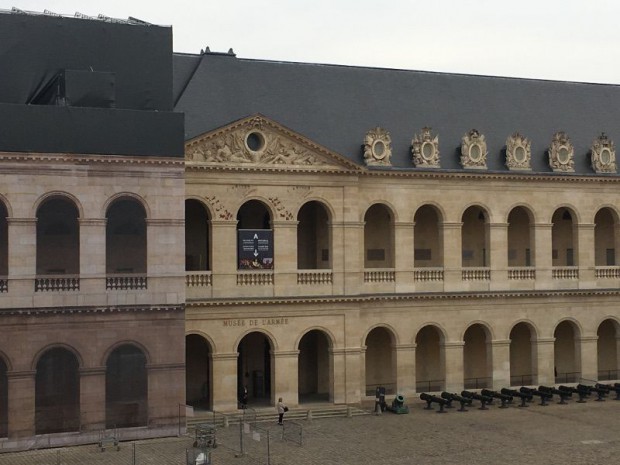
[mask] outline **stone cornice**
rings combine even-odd
[[[25,162],[52,162],[56,164],[99,164],[103,165],[126,164],[143,165],[162,166],[162,165],[184,167],[184,159],[179,157],[130,156],[116,155],[80,154],[54,153],[9,152],[0,152],[0,161]]]
[[[349,304],[375,302],[399,302],[445,300],[492,300],[496,299],[525,298],[582,297],[590,297],[611,296],[620,297],[620,289],[558,290],[551,290],[527,291],[512,291],[466,292],[449,292],[445,293],[433,292],[426,292],[403,294],[374,294],[346,295],[342,296],[300,297],[251,298],[243,299],[211,299],[207,300],[193,299],[187,299],[186,308],[207,307],[218,307],[260,305],[292,305],[315,304]]]
[[[24,308],[16,308],[0,309],[0,318],[8,316],[21,316],[28,317],[33,316],[68,315],[85,314],[83,315],[102,314],[135,313],[156,312],[174,312],[182,313],[184,310],[184,305],[129,305],[125,306],[86,306],[64,307],[46,307]]]

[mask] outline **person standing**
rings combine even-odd
[[[284,413],[289,410],[288,409],[284,403],[282,398],[281,396],[278,400],[277,407],[276,405],[278,416],[278,425],[283,425],[283,421]]]

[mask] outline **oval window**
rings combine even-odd
[[[481,150],[479,145],[477,144],[473,144],[470,148],[469,152],[470,158],[472,161],[476,161],[480,160],[481,156]]]
[[[567,148],[565,147],[561,147],[558,152],[558,160],[561,164],[565,164],[568,163],[569,159],[569,152]]]
[[[425,160],[429,160],[433,158],[434,154],[434,145],[429,142],[425,142],[422,146],[422,156]]]
[[[601,151],[600,158],[600,162],[604,165],[609,165],[611,162],[611,153],[609,149],[605,148]]]
[[[373,153],[376,159],[382,159],[385,155],[386,151],[385,150],[385,145],[383,141],[378,140],[374,142],[373,147]]]
[[[246,143],[247,147],[250,151],[257,152],[261,151],[265,145],[265,140],[262,134],[255,131],[250,133],[246,137]]]
[[[515,149],[514,153],[514,157],[516,162],[523,163],[526,159],[526,153],[525,149],[521,146],[519,146]]]

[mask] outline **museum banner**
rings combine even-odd
[[[273,230],[264,230],[242,229],[238,231],[238,269],[273,269],[274,255],[273,250]]]

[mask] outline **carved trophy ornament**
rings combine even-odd
[[[487,147],[485,139],[485,136],[475,129],[472,129],[462,137],[461,150],[461,164],[464,169],[486,169]]]
[[[390,135],[388,131],[380,127],[376,127],[366,133],[363,146],[364,152],[364,159],[367,166],[391,166],[391,162],[390,160],[392,152]]]
[[[574,148],[568,136],[565,132],[556,132],[553,137],[551,145],[549,149],[549,162],[550,166],[554,172],[574,172]]]
[[[411,152],[413,158],[413,162],[416,167],[433,168],[440,168],[440,159],[438,135],[432,136],[431,129],[430,127],[424,127],[419,134],[415,134],[412,140]]]
[[[531,141],[517,132],[516,132],[507,138],[506,143],[506,165],[509,170],[531,170]]]
[[[608,138],[605,133],[601,133],[601,135],[594,140],[591,147],[591,161],[593,170],[597,173],[616,173],[616,167],[615,146],[612,140]]]

